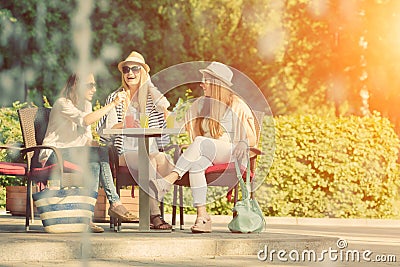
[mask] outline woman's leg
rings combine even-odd
[[[70,147],[68,148],[60,148],[59,150],[61,153],[63,160],[70,162],[76,165],[80,168],[83,173],[83,185],[84,187],[97,192],[99,184],[100,165],[98,162],[94,162],[90,160],[90,152],[88,147]],[[58,163],[53,152],[46,163],[46,166],[53,164],[58,164]],[[51,178],[60,179],[58,172],[51,174]]]
[[[120,199],[116,191],[110,165],[109,163],[109,159],[108,148],[106,147],[94,147],[91,149],[96,150],[97,153],[96,153],[92,153],[92,157],[93,161],[96,161],[96,154],[97,154],[98,158],[99,159],[97,159],[100,165],[100,173],[99,178],[104,190],[110,205],[115,206],[121,204]]]
[[[206,206],[207,184],[205,174],[205,170],[213,164],[219,164],[233,161],[232,160],[232,144],[224,141],[203,137],[196,137],[194,141],[184,152],[177,162],[174,171],[181,177],[185,172],[189,171],[189,178],[195,207]]]

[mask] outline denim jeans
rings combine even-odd
[[[111,170],[109,163],[108,148],[106,147],[93,147],[85,146],[83,147],[77,147],[59,148],[60,151],[64,160],[79,165],[83,169],[84,177],[84,186],[92,190],[97,192],[100,180],[108,200],[110,204],[121,201],[116,191]],[[53,152],[45,164],[50,165],[57,162]]]

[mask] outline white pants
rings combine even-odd
[[[171,172],[173,168],[172,160],[164,153],[158,152],[150,153],[149,157],[150,161],[149,176],[150,179],[162,178]],[[127,166],[131,169],[138,170],[138,151],[127,151],[119,157],[119,164],[123,166]],[[150,197],[150,215],[156,215],[160,214],[160,211],[157,199]]]
[[[209,138],[207,137],[199,136],[195,138],[193,143],[186,149],[178,160],[175,167],[174,171],[178,173],[179,177],[181,177],[187,172],[189,172],[189,177],[191,189],[195,207],[206,205],[207,185],[205,174],[205,170],[212,165],[227,163],[234,161],[232,154],[234,146],[232,143],[226,141]]]

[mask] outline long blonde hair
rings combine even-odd
[[[199,117],[195,119],[194,125],[194,129],[203,136],[206,130],[203,127],[203,121],[207,119],[206,124],[210,133],[211,137],[217,139],[222,136],[223,132],[222,126],[219,122],[222,118],[228,108],[231,107],[234,94],[226,85],[219,80],[212,78],[210,85],[211,93],[210,97],[205,97],[203,105],[202,110]]]

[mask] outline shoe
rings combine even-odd
[[[192,233],[210,233],[212,232],[211,227],[211,218],[201,217],[197,217],[195,223],[191,228]]]
[[[124,222],[128,222],[137,221],[140,219],[137,216],[129,211],[122,205],[123,204],[117,206],[111,207],[109,208],[108,213],[109,216],[112,217],[120,219]]]
[[[91,233],[103,233],[104,231],[105,230],[101,227],[93,223],[90,223],[89,225],[89,229]]]
[[[161,201],[165,195],[166,194],[169,192],[172,186],[173,185],[164,179],[162,178],[160,179],[151,179],[149,182],[149,187],[150,195]]]
[[[172,225],[171,225],[164,220],[161,216],[160,214],[158,215],[151,215],[150,218],[150,229],[161,230],[170,230],[172,229]]]

